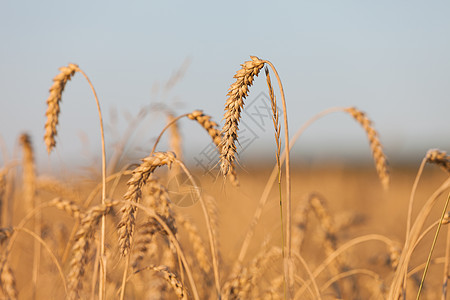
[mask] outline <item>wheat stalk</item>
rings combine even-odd
[[[235,75],[236,82],[232,84],[227,95],[229,97],[226,101],[224,119],[225,123],[222,129],[223,137],[219,148],[221,149],[220,165],[222,173],[226,177],[232,167],[232,164],[235,160],[236,148],[235,143],[238,137],[237,133],[241,112],[244,104],[244,100],[248,94],[248,88],[252,85],[254,77],[258,75],[262,67],[266,64],[270,67],[276,76],[281,96],[283,108],[284,126],[284,135],[286,147],[285,151],[286,159],[285,167],[286,177],[286,210],[287,214],[286,223],[286,233],[284,249],[288,252],[283,264],[286,281],[286,297],[290,298],[292,293],[293,283],[291,276],[293,273],[291,269],[293,265],[291,251],[291,229],[292,225],[291,214],[291,187],[290,172],[289,135],[287,115],[287,109],[284,91],[280,77],[274,65],[269,60],[261,60],[255,56],[251,56],[252,61],[248,61],[241,65],[242,67]]]
[[[381,142],[379,140],[377,132],[373,126],[371,121],[367,117],[365,113],[359,110],[354,107],[350,107],[345,109],[365,130],[370,143],[370,146],[375,163],[378,174],[382,184],[385,189],[387,189],[389,185],[390,178],[388,168],[386,156],[385,156]]]
[[[170,129],[169,150],[170,151],[174,152],[177,158],[183,161],[182,140],[177,122],[172,120],[175,120],[175,116],[171,112],[167,112],[167,121],[171,124]],[[180,171],[178,166],[174,165],[172,170],[174,174],[178,174]]]
[[[50,89],[50,95],[47,101],[48,108],[46,113],[47,119],[45,126],[46,133],[45,131],[44,139],[47,146],[47,150],[49,154],[56,144],[55,139],[57,132],[56,127],[58,123],[58,119],[60,110],[60,104],[62,93],[67,82],[76,72],[80,72],[84,76],[90,87],[93,93],[98,111],[100,127],[102,151],[102,204],[105,205],[106,197],[106,151],[104,135],[104,129],[102,115],[99,101],[94,86],[84,71],[74,64],[69,64],[68,67],[64,67],[60,68],[61,73],[59,74],[53,79],[54,83]],[[101,235],[100,244],[100,255],[102,267],[100,268],[101,272],[101,279],[99,285],[99,299],[103,300],[103,296],[105,292],[106,274],[105,247],[106,222],[104,217],[102,217]]]
[[[225,110],[224,117],[225,123],[222,129],[223,136],[219,148],[221,149],[220,166],[222,173],[226,176],[232,170],[234,161],[236,160],[235,156],[236,150],[236,143],[238,136],[237,132],[242,110],[244,105],[244,100],[247,96],[249,87],[253,84],[254,77],[258,75],[261,69],[264,65],[264,61],[255,56],[251,56],[251,61],[246,61],[238,71],[234,77],[236,80],[231,86],[227,94],[228,98],[225,105]]]
[[[62,93],[64,89],[66,84],[77,71],[79,71],[78,65],[74,64],[70,64],[66,67],[62,67],[58,69],[62,72],[53,78],[53,84],[50,89],[50,94],[47,100],[48,107],[46,112],[47,120],[45,126],[45,131],[44,140],[46,144],[48,153],[50,153],[56,144],[55,138],[57,134],[57,130],[56,127],[59,122],[60,104]]]

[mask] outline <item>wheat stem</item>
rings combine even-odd
[[[263,210],[268,199],[269,195],[274,183],[277,178],[278,172],[278,164],[275,164],[272,170],[272,172],[265,186],[257,207],[251,221],[239,253],[238,258],[233,268],[233,272],[237,271],[237,266],[241,265],[245,257],[247,252],[256,227],[262,214]],[[291,150],[295,144],[298,139],[308,127],[319,119],[331,113],[345,110],[345,108],[339,107],[335,107],[323,111],[314,116],[298,129],[290,142],[289,146],[289,150]],[[285,160],[286,156],[286,151],[283,151],[280,159],[280,163],[283,164]]]
[[[78,67],[78,71],[84,76],[88,83],[94,95],[98,111],[100,126],[101,135],[102,155],[102,197],[101,201],[102,205],[105,205],[106,195],[106,151],[104,133],[104,129],[101,110],[99,101],[95,89],[88,76],[84,73],[85,72]],[[101,247],[100,252],[100,258],[103,268],[100,268],[99,295],[99,299],[102,300],[104,299],[106,285],[106,281],[107,265],[105,253],[105,246],[106,224],[106,216],[102,214],[101,223],[101,236],[100,243]]]
[[[204,216],[209,238],[212,258],[213,262],[213,269],[217,295],[220,299],[220,290],[221,292],[220,283],[219,270],[218,263],[216,245],[215,237],[212,230],[210,217],[207,209],[206,204],[202,196],[196,183],[191,174],[184,164],[184,163],[178,160],[178,163],[188,177],[190,181],[194,187],[200,202]]]
[[[420,299],[420,296],[426,276],[431,259],[440,231],[442,224],[442,222],[447,211],[447,209],[450,199],[450,193],[449,193],[443,209],[439,224],[438,225],[431,248],[429,252],[428,258],[421,281],[417,295],[416,300]]]

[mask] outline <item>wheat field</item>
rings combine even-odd
[[[367,114],[355,107],[336,107],[318,113],[297,130],[288,127],[287,113],[289,104],[275,66],[270,61],[251,56],[235,74],[224,105],[223,127],[205,111],[197,110],[177,115],[169,107],[162,110],[168,120],[163,128],[151,128],[151,135],[159,136],[145,156],[135,159],[125,153],[127,138],[106,157],[108,144],[104,134],[101,102],[87,74],[76,63],[61,67],[50,88],[47,106],[44,138],[32,137],[25,133],[18,137],[19,158],[6,160],[0,170],[1,236],[1,259],[0,280],[2,297],[6,299],[414,299],[446,299],[450,254],[450,240],[448,204],[450,159],[445,152],[431,147],[422,160],[411,166],[389,165],[378,133]],[[91,88],[99,113],[102,153],[100,175],[87,180],[74,170],[68,181],[55,174],[44,174],[36,168],[34,148],[46,146],[50,159],[57,144],[58,129],[63,93],[70,93],[70,79],[81,75]],[[343,165],[339,163],[295,164],[291,159],[295,152],[289,150],[309,125],[335,113],[345,114],[366,133],[374,165]],[[265,164],[245,164],[239,160],[240,122],[246,99],[255,80],[265,80],[271,106],[275,151]],[[188,143],[191,135],[208,135],[215,162],[208,172],[191,166],[183,153],[183,144]],[[179,127],[186,122],[198,123],[197,130],[181,136]],[[160,140],[168,140],[167,146],[158,145]]]

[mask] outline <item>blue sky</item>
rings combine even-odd
[[[56,153],[47,158],[42,138],[48,90],[60,66],[76,62],[90,77],[98,93],[106,122],[111,121],[110,110],[116,110],[120,116],[116,131],[124,133],[127,114],[135,115],[143,106],[163,101],[179,114],[201,108],[219,122],[222,117],[227,90],[239,65],[253,55],[272,61],[277,68],[283,82],[287,100],[291,134],[316,113],[333,106],[355,106],[367,113],[374,122],[392,164],[406,157],[419,161],[429,148],[450,149],[450,18],[450,1],[294,1],[278,3],[271,1],[225,1],[221,2],[141,1],[1,1],[0,6],[0,132],[10,152],[14,151],[18,135],[25,131],[32,135],[39,162],[44,165],[70,158],[76,160],[99,155],[100,148],[97,111],[89,87],[79,73],[68,83],[63,98]],[[307,158],[361,154],[364,159],[371,159],[364,132],[347,115],[335,114],[318,122],[306,132],[294,155]],[[159,114],[153,114],[135,131],[133,139],[144,156],[163,124],[165,119]],[[182,134],[191,141],[184,145],[188,157],[195,156],[208,142],[206,135],[184,120]],[[269,154],[274,148],[271,128],[258,133],[258,139],[242,155],[243,161],[251,153],[263,149]],[[181,81],[166,94],[162,93],[164,84],[187,59],[190,63]],[[248,102],[265,90],[265,79],[260,75],[251,91]],[[108,129],[106,137],[110,145],[116,138],[112,129]]]

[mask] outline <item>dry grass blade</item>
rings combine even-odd
[[[344,110],[349,113],[365,130],[369,140],[372,153],[375,163],[378,174],[382,184],[385,189],[387,189],[389,185],[390,178],[388,168],[386,156],[383,151],[382,145],[379,140],[377,131],[374,128],[371,121],[367,117],[365,113],[359,110],[354,107],[351,107]]]
[[[45,126],[45,131],[44,140],[46,144],[48,153],[50,153],[56,144],[55,137],[57,134],[56,126],[58,125],[59,119],[60,107],[60,103],[63,91],[68,80],[79,70],[77,65],[73,64],[70,64],[66,67],[62,67],[59,69],[61,73],[54,77],[53,82],[54,82],[50,89],[50,94],[47,100],[48,107],[46,112],[47,120]]]
[[[264,62],[255,56],[251,56],[252,61],[247,61],[241,65],[242,67],[236,74],[234,77],[236,80],[231,86],[227,95],[228,97],[225,106],[225,112],[224,117],[225,123],[222,129],[223,136],[219,148],[221,149],[220,168],[225,177],[229,174],[233,166],[233,162],[235,161],[236,143],[238,136],[237,132],[242,110],[244,104],[244,100],[248,94],[248,89],[253,83],[254,77],[258,75],[261,69],[264,65]]]
[[[164,165],[168,165],[169,168],[175,160],[175,154],[171,152],[156,152],[151,156],[144,158],[141,163],[133,172],[132,178],[128,182],[128,189],[123,198],[125,200],[138,203],[142,197],[142,187],[147,181],[149,177],[155,170],[157,168]],[[136,208],[130,204],[125,204],[122,208],[122,217],[118,227],[120,251],[123,256],[128,255],[131,245],[131,241],[134,229]]]

